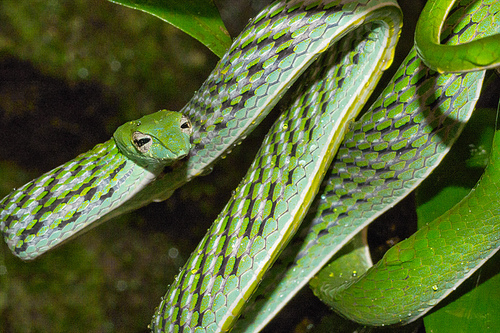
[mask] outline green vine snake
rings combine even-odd
[[[246,137],[290,88],[288,107],[272,127],[245,178],[178,276],[157,309],[151,325],[153,331],[213,332],[229,330],[277,257],[295,233],[321,187],[323,191],[302,245],[292,251],[296,259],[288,270],[265,276],[276,289],[247,308],[234,330],[257,331],[354,235],[416,187],[442,160],[473,111],[486,69],[499,66],[500,6],[494,1],[452,6],[448,1],[433,1],[423,14],[425,24],[417,28],[416,45],[379,98],[361,118],[353,122],[384,71],[391,63],[401,24],[401,14],[396,2],[388,0],[356,1],[324,1],[276,2],[265,8],[249,23],[190,102],[179,112],[161,111],[118,127],[113,138],[16,190],[0,201],[0,225],[9,248],[22,259],[32,259],[97,223],[155,200],[164,200],[182,184],[209,171],[212,165]],[[492,255],[500,246],[500,227],[497,210],[499,153],[494,150],[489,167],[475,191],[463,202],[407,240],[394,246],[364,277],[338,286],[314,282],[317,294],[345,316],[363,324],[380,325],[411,322],[427,312]]]

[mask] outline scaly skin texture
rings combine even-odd
[[[238,71],[241,67],[245,76],[249,75],[239,63],[246,62],[257,82],[265,82],[254,91],[244,89],[243,100],[249,108],[237,111],[243,113],[270,102],[265,99],[280,97],[282,87],[289,87],[292,83],[275,80],[288,78],[290,66],[310,63],[312,59],[318,58],[312,67],[300,77],[299,85],[293,88],[292,102],[286,113],[277,121],[266,138],[252,166],[221,214],[193,254],[157,309],[151,327],[153,331],[224,331],[230,329],[243,305],[255,289],[262,276],[294,233],[318,190],[321,180],[341,140],[347,123],[354,117],[366,100],[383,69],[389,65],[400,24],[399,10],[394,2],[372,1],[361,3],[327,2],[319,4],[276,3],[263,10],[240,36],[206,82],[225,82],[224,78],[213,77],[225,73],[225,69],[235,70],[226,63],[230,58]],[[344,40],[338,40],[346,31],[352,32]],[[364,21],[365,25],[357,29],[355,25]],[[246,87],[246,81],[240,81],[242,88]],[[204,90],[204,97],[212,90]],[[328,45],[336,45],[325,51]]]
[[[472,274],[476,269],[497,252],[500,247],[500,209],[499,205],[500,195],[500,133],[497,129],[495,136],[489,163],[481,179],[468,196],[450,210],[414,234],[409,238],[388,250],[382,259],[357,281],[335,290],[325,291],[334,299],[328,303],[352,320],[365,324],[376,325],[405,322],[416,314],[421,315],[426,313],[440,300],[453,291],[456,286]],[[391,313],[392,321],[387,321],[387,313]]]
[[[440,72],[465,72],[498,67],[500,63],[500,35],[498,34],[482,38],[475,38],[476,32],[483,32],[488,33],[491,29],[491,24],[495,22],[494,15],[500,10],[500,3],[495,0],[476,1],[477,12],[475,17],[470,17],[472,21],[478,22],[479,26],[465,31],[466,21],[457,29],[464,29],[460,37],[460,45],[441,45],[442,24],[447,16],[460,15],[460,11],[451,11],[456,0],[435,0],[428,1],[419,18],[415,35],[415,44],[419,55],[427,66]]]
[[[0,215],[9,245],[19,255],[29,259],[56,245],[93,221],[81,220],[79,214],[87,208],[100,219],[114,212],[106,200],[114,200],[116,195],[132,199],[123,205],[128,209],[161,198],[186,181],[205,172],[251,131],[295,82],[289,106],[272,128],[248,173],[217,220],[190,258],[156,311],[151,328],[155,331],[225,331],[230,329],[266,272],[292,237],[306,214],[349,124],[366,101],[382,72],[391,63],[393,50],[400,28],[399,7],[392,1],[278,1],[263,10],[237,39],[204,84],[182,111],[193,120],[192,148],[186,163],[144,189],[121,192],[120,184],[81,190],[80,186],[96,177],[92,172],[95,164],[106,170],[109,153],[127,173],[143,170],[150,172],[148,176],[139,175],[136,182],[123,177],[123,184],[143,184],[142,179],[152,180],[163,155],[170,161],[171,150],[156,142],[165,133],[160,127],[155,133],[145,134],[142,121],[127,123],[117,131],[115,138],[127,156],[139,163],[134,163],[120,153],[111,141],[32,182],[2,201],[5,211]],[[246,313],[245,330],[256,332],[314,273],[349,237],[417,186],[441,160],[469,117],[479,94],[483,73],[438,75],[426,68],[413,51],[369,113],[351,127],[332,169],[326,192],[321,199],[319,212],[293,265],[263,309],[255,308],[260,318]],[[451,34],[450,42],[458,42],[465,32],[480,35],[488,22],[479,14],[495,15],[494,10],[489,10],[466,15],[465,27]],[[412,255],[420,251],[401,246],[400,252],[389,254],[388,266],[422,263]],[[351,317],[377,325],[381,323],[380,314],[359,314],[356,306]],[[417,296],[433,270],[417,270],[422,285],[408,288]],[[427,303],[434,303],[441,299],[450,283],[432,286],[437,297]],[[424,313],[422,304],[416,309],[410,307],[402,309],[407,321],[407,313]],[[119,179],[112,171],[98,183],[106,184]],[[372,305],[376,297],[363,295],[358,302]],[[29,209],[41,208],[44,214],[35,218]],[[53,189],[51,184],[61,173],[64,180]],[[452,280],[460,282],[468,273],[459,272]],[[147,116],[143,121],[156,124],[156,116]],[[77,212],[59,213],[66,205]],[[426,235],[427,244],[434,249],[433,238]],[[46,213],[45,202],[56,203]],[[404,321],[400,313],[394,312],[397,322]],[[480,254],[478,264],[488,256]],[[54,197],[46,197],[46,188]],[[487,229],[495,237],[498,231]]]
[[[185,123],[182,113],[161,111],[157,114],[149,115],[137,121],[128,123],[118,129],[115,136],[120,144],[116,144],[114,139],[98,145],[91,150],[33,180],[11,193],[0,201],[0,228],[9,247],[15,255],[25,260],[32,259],[65,241],[80,231],[117,214],[117,209],[125,202],[156,178],[165,166],[185,156],[190,148],[188,129],[180,127]],[[141,131],[151,137],[154,142],[150,148],[157,156],[152,159],[147,157],[149,150],[143,153],[135,149],[132,134],[136,131]],[[154,163],[144,164],[146,158]],[[121,151],[119,145],[126,148]],[[127,149],[126,154],[121,153]]]
[[[315,291],[321,299],[348,318],[357,322],[370,325],[383,325],[412,322],[426,313],[435,305],[449,294],[498,250],[500,239],[498,216],[498,192],[493,178],[497,173],[491,164],[479,184],[466,199],[444,215],[416,233],[415,235],[391,248],[380,262],[363,275],[341,286],[326,286],[320,281],[315,281]],[[451,35],[444,38],[448,43],[455,44],[463,41],[462,34],[468,30],[467,39],[489,40],[483,36],[500,33],[500,21],[491,18],[499,15],[500,7],[475,4],[453,9],[457,13],[443,25],[448,31],[458,22]],[[457,106],[461,98],[467,99],[472,89],[468,87],[458,94],[454,87],[457,83],[451,83],[443,93],[443,97],[439,98],[441,107],[449,105],[451,113],[460,112]],[[361,152],[344,150],[339,152],[346,163],[334,164],[334,169],[340,174],[333,178],[332,188],[327,188],[326,197],[338,191],[342,175]],[[455,75],[456,82],[475,84],[480,82],[482,76],[481,72]],[[393,166],[398,165],[398,160],[429,166],[432,161],[407,160],[406,155],[411,153],[413,149],[401,149],[401,156],[388,162]],[[454,126],[440,125],[446,131],[439,134],[448,147],[447,138],[454,137]],[[319,209],[317,220],[325,219],[338,204]],[[436,75],[425,69],[438,82],[443,79],[455,77],[451,75]],[[355,136],[347,138],[347,146],[355,144],[359,148],[365,143],[353,140]],[[404,167],[396,178],[403,180],[412,168]],[[457,62],[453,72],[462,69],[462,62]],[[492,161],[496,161],[499,153],[495,152],[492,157]],[[455,100],[450,104],[446,103],[447,96]],[[368,209],[357,209],[362,215],[364,210],[369,214]],[[360,126],[367,128],[367,123],[360,122]],[[397,191],[398,186],[396,181],[396,186],[388,186]],[[423,168],[418,168],[413,172],[422,172]],[[357,177],[362,178],[362,172],[357,172]],[[416,145],[412,142],[407,147]],[[430,137],[429,142],[436,141]]]
[[[427,68],[413,49],[399,68],[394,77],[368,112],[351,126],[351,130],[347,133],[334,161],[323,193],[320,198],[306,237],[295,249],[287,249],[286,256],[295,257],[293,264],[286,261],[274,269],[263,282],[264,291],[259,292],[258,301],[245,310],[244,318],[238,322],[236,331],[254,332],[259,329],[303,286],[312,278],[325,263],[350,239],[364,227],[414,189],[439,163],[449,149],[469,118],[479,95],[484,72],[457,74],[440,74]],[[478,17],[477,12],[489,12],[473,6],[461,8],[462,16],[456,16],[444,24],[447,32],[458,22],[467,22],[466,28],[477,31],[473,37],[482,37],[484,32],[492,34],[499,30],[498,22],[492,22],[488,29],[479,29],[484,23],[483,17]],[[411,311],[405,307],[399,308],[400,312],[392,312],[393,308],[380,311],[387,304],[381,304],[370,318],[378,316],[378,320],[369,323],[375,325],[413,321],[422,315],[423,311]],[[331,293],[321,280],[314,283],[319,288],[315,292],[330,304]],[[461,34],[460,29],[445,37],[447,43],[459,43]],[[435,293],[434,304],[443,297],[443,293]],[[367,297],[364,301],[375,303],[374,298]],[[413,298],[418,299],[420,293],[414,293]],[[341,313],[344,306],[336,306]],[[359,316],[352,319],[360,321]],[[404,300],[397,300],[398,305]]]

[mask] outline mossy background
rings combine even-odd
[[[102,0],[25,0],[1,0],[0,5],[0,172],[0,198],[24,183],[108,139],[121,123],[164,108],[178,111],[188,101],[214,67],[218,58],[195,40],[155,17]],[[14,257],[4,244],[0,246],[0,332],[145,332],[155,308],[176,274],[225,203],[245,172],[266,130],[267,121],[227,158],[219,163],[209,176],[198,178],[175,192],[173,197],[162,203],[154,203],[140,210],[105,223],[34,261],[25,263]],[[299,311],[283,314],[281,323],[269,330],[308,332],[314,319],[329,311],[305,291],[290,307],[300,303]],[[233,38],[267,1],[219,1],[218,6]],[[395,65],[402,60],[413,43],[412,33],[415,22],[422,7],[422,0],[405,4],[405,28]],[[382,235],[382,242],[394,236]]]

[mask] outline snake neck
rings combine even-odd
[[[134,195],[156,178],[161,169],[149,170],[135,163],[120,153],[113,139],[98,145],[91,150],[33,180],[10,194],[0,201],[0,228],[9,247],[17,255],[23,259],[32,259],[65,240],[78,231],[85,228],[92,222],[99,219],[106,220],[107,214],[119,206],[124,201]]]

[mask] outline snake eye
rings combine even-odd
[[[181,131],[186,134],[189,135],[191,135],[192,131],[192,126],[190,121],[187,117],[183,115],[181,118],[180,125]]]
[[[138,150],[142,153],[144,153],[148,151],[152,144],[152,140],[150,136],[142,133],[140,132],[134,132],[132,138],[134,144]]]

